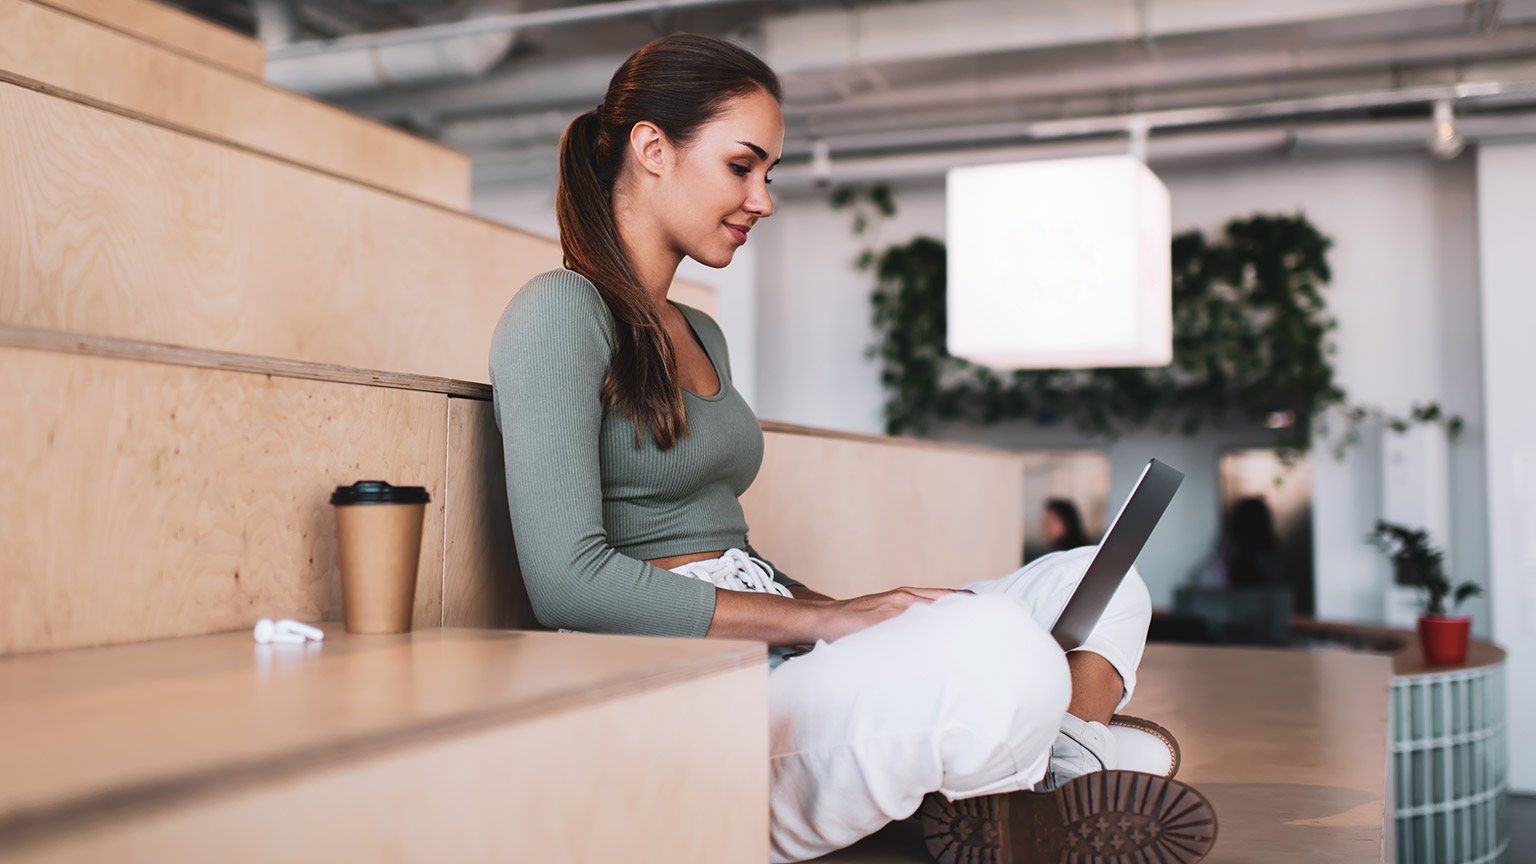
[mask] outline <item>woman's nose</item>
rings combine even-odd
[[[754,192],[745,203],[744,209],[754,214],[759,218],[766,218],[774,213],[774,207],[771,196],[768,192],[766,183],[759,183],[754,186]]]

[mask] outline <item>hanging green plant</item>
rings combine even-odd
[[[1321,291],[1331,278],[1326,253],[1333,243],[1302,216],[1259,216],[1229,222],[1221,239],[1211,242],[1197,230],[1177,235],[1172,245],[1173,364],[1159,368],[999,371],[951,356],[946,349],[946,261],[943,241],[925,237],[878,251],[866,246],[855,265],[875,274],[877,284],[871,296],[874,325],[880,337],[868,355],[880,357],[887,434],[926,434],[936,420],[989,424],[1025,418],[1047,426],[1067,422],[1086,435],[1112,437],[1130,429],[1149,427],[1191,436],[1206,426],[1233,423],[1273,430],[1275,445],[1288,455],[1310,449],[1314,422],[1335,406],[1345,408],[1346,443],[1364,420],[1383,417],[1377,409],[1347,407],[1329,359],[1335,350],[1328,337],[1336,328]],[[888,188],[879,185],[868,190],[838,189],[831,205],[854,210],[854,234],[863,236],[896,210]],[[1433,405],[1415,409],[1414,422],[1445,422],[1453,437],[1462,424]]]

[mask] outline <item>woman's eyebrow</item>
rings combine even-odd
[[[749,141],[739,139],[736,143],[742,144],[754,152],[760,160],[766,161],[767,155],[766,151],[757,145]],[[773,162],[770,168],[778,164],[783,159],[781,157]]]

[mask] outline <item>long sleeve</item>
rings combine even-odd
[[[714,614],[715,586],[664,570],[618,552],[610,543],[604,527],[600,437],[604,413],[600,393],[613,351],[611,314],[590,283],[570,271],[552,271],[534,278],[514,297],[498,324],[492,346],[490,369],[497,422],[502,434],[512,528],[522,573],[536,617],[546,626],[598,632],[703,637]]]

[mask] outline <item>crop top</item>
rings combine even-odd
[[[689,432],[663,453],[646,427],[637,449],[632,421],[602,407],[601,388],[616,349],[614,317],[593,284],[574,270],[556,269],[532,277],[510,301],[494,330],[489,367],[496,420],[502,436],[511,524],[519,563],[535,616],[545,626],[597,632],[704,637],[716,605],[714,585],[647,564],[647,559],[736,547],[761,558],[748,544],[746,521],[738,499],[760,471],[764,447],[761,427],[750,407],[732,385],[726,339],[715,321],[702,311],[675,302],[708,355],[721,387],[712,397],[683,389]],[[776,582],[800,585],[774,569]]]

